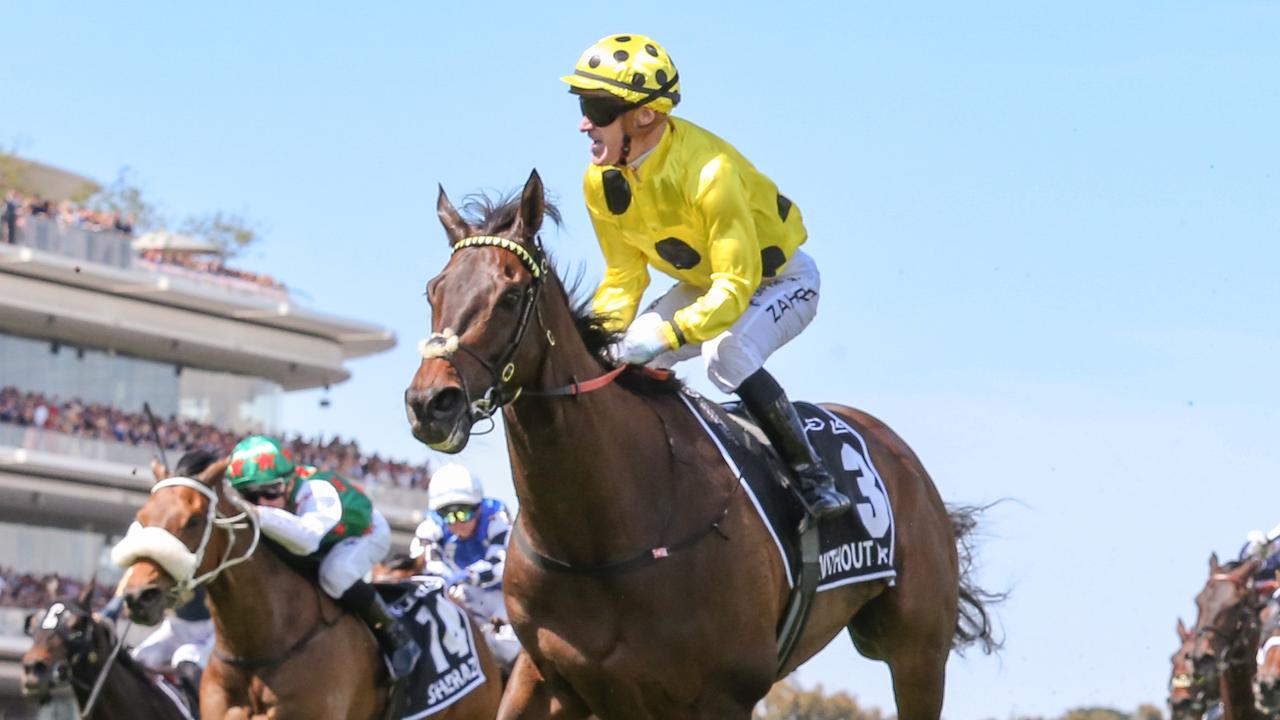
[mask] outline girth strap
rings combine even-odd
[[[720,533],[724,538],[729,538],[718,525],[730,508],[727,503],[720,516],[715,521],[689,536],[673,544],[653,548],[628,559],[589,566],[575,565],[540,553],[531,546],[518,521],[512,529],[512,535],[523,553],[542,569],[562,573],[599,577],[609,577],[629,573],[657,562],[681,550],[686,549],[696,544],[713,531]]]
[[[799,578],[790,595],[783,622],[777,638],[778,658],[777,666],[779,675],[794,650],[801,636],[810,613],[820,573],[818,523],[806,518],[801,527],[800,532],[801,565]]]

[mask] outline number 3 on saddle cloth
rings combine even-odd
[[[886,488],[871,460],[862,436],[842,419],[820,407],[807,403],[794,403],[809,440],[836,481],[837,487],[853,501],[854,512],[822,520],[819,525],[819,575],[816,588],[818,592],[853,583],[894,578],[895,525]],[[767,442],[755,423],[737,402],[718,406],[685,387],[680,396],[713,440],[767,527],[784,562],[790,587],[794,588],[800,572],[801,557],[799,527],[805,515],[797,497],[792,494],[789,472],[773,453],[763,450]]]
[[[394,615],[399,617],[402,625],[412,634],[424,651],[413,673],[398,684],[397,691],[406,694],[395,700],[400,709],[395,716],[405,718],[421,718],[433,715],[456,702],[486,681],[476,650],[476,636],[462,609],[447,597],[444,581],[436,577],[420,576],[410,581],[375,585]]]

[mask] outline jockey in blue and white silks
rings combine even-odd
[[[505,505],[499,500],[485,497],[480,481],[461,465],[450,463],[432,475],[429,487],[429,512],[417,529],[410,548],[411,557],[424,559],[424,573],[444,578],[457,598],[480,620],[480,627],[500,664],[509,669],[521,647],[508,621],[502,590],[502,580],[511,521]],[[501,620],[501,625],[494,628],[493,619]]]

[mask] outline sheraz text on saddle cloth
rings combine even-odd
[[[824,520],[819,524],[820,556],[819,592],[848,584],[897,577],[893,563],[896,529],[887,490],[870,457],[861,434],[841,418],[823,408],[807,403],[794,403],[812,444],[834,477],[838,487],[853,501],[853,512]],[[719,407],[686,387],[680,395],[716,445],[771,534],[785,564],[789,583],[792,587],[801,563],[797,528],[804,513],[794,495],[777,480],[777,475],[788,471],[775,460],[761,452],[761,441],[739,423],[755,424],[732,407]]]
[[[393,613],[402,618],[402,622],[413,634],[425,651],[412,675],[404,681],[409,685],[403,720],[418,720],[437,713],[456,702],[484,683],[485,679],[476,650],[476,639],[462,609],[446,596],[443,582],[435,578],[420,577],[413,580],[418,586],[405,592],[400,586],[379,586],[379,592],[400,596],[389,603]]]

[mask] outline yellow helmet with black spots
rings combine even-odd
[[[660,112],[670,113],[680,100],[678,72],[668,53],[654,39],[640,35],[618,34],[602,38],[586,50],[576,64],[573,74],[562,77],[574,93],[595,90],[603,91],[638,106],[647,105]]]

